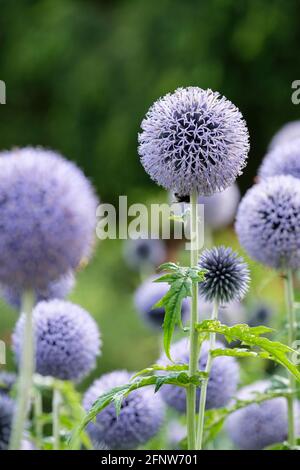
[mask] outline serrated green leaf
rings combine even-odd
[[[173,263],[165,263],[159,267],[172,272],[163,275],[154,281],[157,282],[167,282],[170,287],[166,295],[155,304],[154,308],[164,307],[165,313],[163,327],[164,335],[163,340],[165,353],[170,360],[172,360],[170,354],[170,347],[175,328],[177,325],[183,329],[181,314],[182,303],[185,298],[192,296],[192,284],[204,281],[205,271],[197,267],[181,267]]]
[[[268,358],[288,369],[300,382],[300,370],[292,363],[288,357],[288,354],[295,352],[293,349],[286,345],[277,341],[272,341],[267,338],[261,336],[262,334],[270,332],[270,329],[265,327],[252,327],[252,328],[245,324],[238,324],[230,327],[222,324],[218,321],[214,320],[206,320],[195,326],[199,332],[211,332],[224,335],[228,342],[235,340],[239,340],[244,344],[252,347],[256,347],[264,351],[269,354]]]
[[[225,356],[240,357],[257,357],[265,359],[269,359],[270,355],[266,352],[258,352],[240,348],[230,348],[226,349],[218,348],[220,349],[215,349],[211,351],[212,358],[213,357]]]
[[[133,380],[137,377],[144,375],[150,374],[156,371],[171,371],[175,372],[184,371],[188,371],[189,367],[187,364],[173,364],[164,366],[159,364],[155,364],[138,372],[133,376],[132,380]]]
[[[156,376],[154,375],[143,377],[138,377],[134,380],[126,384],[116,387],[100,396],[95,402],[90,409],[84,416],[79,425],[75,429],[70,439],[69,446],[72,448],[77,445],[81,434],[84,429],[90,422],[94,420],[99,413],[111,403],[116,403],[119,407],[120,402],[132,392],[140,388],[147,386],[153,386],[158,389],[165,384],[177,385],[186,388],[190,384],[200,386],[204,378],[207,379],[207,374],[200,372],[192,376],[189,376],[188,372],[181,371],[177,372],[173,372],[167,375]]]

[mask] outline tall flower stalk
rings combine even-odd
[[[285,283],[285,290],[286,302],[288,325],[288,344],[292,349],[293,344],[296,339],[296,335],[297,325],[295,313],[294,298],[293,277],[292,270],[287,270],[284,277]],[[296,385],[295,379],[293,375],[289,373],[289,382],[290,390],[291,394],[287,397],[288,413],[288,441],[290,446],[292,447],[296,445],[295,427],[295,402],[294,393]]]
[[[198,334],[195,328],[198,318],[198,283],[194,282],[192,289],[192,294],[190,320],[190,345],[189,368],[189,374],[192,376],[198,371],[198,357],[199,353],[198,342]],[[198,223],[198,207],[197,202],[198,200],[196,191],[192,191],[190,198],[190,234],[191,238],[190,265],[192,267],[196,266],[198,262],[198,244],[199,240]],[[188,442],[188,449],[195,449],[196,441],[196,385],[190,384],[187,390],[187,420]]]
[[[210,333],[209,342],[209,349],[207,362],[205,370],[207,374],[207,379],[203,383],[201,387],[201,393],[199,405],[198,423],[196,441],[196,449],[201,451],[203,441],[204,421],[207,390],[208,383],[211,371],[213,358],[211,352],[215,348],[216,340],[216,333]],[[212,314],[211,319],[216,321],[218,318],[219,303],[216,301],[214,301]]]
[[[25,324],[22,345],[22,352],[20,366],[19,368],[20,372],[18,384],[17,402],[13,422],[10,444],[9,446],[11,450],[19,450],[21,447],[21,443],[30,407],[33,375],[35,369],[34,360],[34,337],[32,316],[32,312],[34,304],[34,293],[30,290],[25,290],[22,297],[22,304],[21,311],[25,316]]]

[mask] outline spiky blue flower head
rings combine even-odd
[[[204,205],[204,223],[214,230],[217,230],[231,224],[234,220],[240,199],[240,192],[238,187],[236,183],[219,193],[214,194],[208,197],[202,196],[198,197],[198,203]]]
[[[287,402],[285,398],[280,397],[265,401],[259,404],[252,404],[234,412],[227,420],[226,425],[228,433],[235,446],[243,450],[260,450],[273,444],[282,442],[286,440],[288,432],[287,415]],[[248,400],[255,399],[255,393],[264,393],[271,385],[266,381],[260,381],[243,388],[238,392],[237,397],[242,400]],[[296,423],[297,435],[300,430],[299,411],[299,404],[297,404]]]
[[[56,153],[39,148],[23,148],[1,153],[0,164],[0,212],[1,224],[0,247],[0,282],[6,285],[15,285],[21,289],[43,289],[62,275],[77,267],[82,259],[90,256],[96,222],[97,199],[91,185],[79,168]]]
[[[154,103],[149,110],[141,125],[142,131],[139,137],[139,152],[142,163],[146,171],[154,181],[168,190],[172,190],[180,196],[188,195],[193,190],[197,190],[198,194],[209,196],[232,185],[245,166],[249,148],[249,138],[246,124],[238,108],[218,93],[196,87],[178,88],[173,94],[168,94]]]
[[[285,143],[277,146],[269,152],[267,154],[264,158],[261,166],[259,170],[259,177],[264,178],[280,175],[290,175],[296,178],[300,179],[300,135],[299,138]]]
[[[56,300],[40,302],[33,310],[33,321],[35,336],[36,372],[44,376],[51,376],[63,380],[70,380],[78,382],[84,378],[96,365],[96,359],[100,352],[101,341],[98,328],[96,323],[89,313],[79,306],[70,302],[54,299]],[[13,336],[13,347],[16,357],[17,363],[19,363],[21,354],[25,319],[24,313],[18,321]]]
[[[222,305],[237,300],[241,300],[246,293],[248,288],[250,279],[249,272],[247,265],[242,258],[237,255],[231,248],[222,246],[204,250],[199,259],[199,267],[206,270],[205,280],[199,284],[199,293],[208,301],[216,301]]]
[[[16,382],[17,377],[15,373],[12,372],[2,371],[0,373],[0,394],[9,394],[13,387]]]
[[[155,307],[155,305],[163,296],[167,294],[169,287],[168,283],[164,282],[154,282],[159,276],[151,276],[140,285],[135,292],[134,301],[136,309],[146,323],[156,329],[162,327],[166,310],[162,307]],[[186,321],[190,310],[188,299],[183,299],[181,313],[183,324]]]
[[[284,144],[300,138],[300,120],[296,120],[287,123],[279,129],[279,130],[273,137],[270,142],[269,147],[270,150],[282,144]]]
[[[14,404],[13,400],[9,397],[5,395],[0,394],[0,450],[7,450],[11,431],[13,415],[14,411]]]
[[[88,427],[88,432],[95,447],[103,444],[110,449],[134,449],[143,444],[156,435],[162,425],[164,418],[164,406],[159,394],[154,394],[154,390],[150,386],[137,390],[131,393],[123,400],[120,413],[117,418],[114,404],[111,404],[97,415],[95,423],[91,423]],[[84,396],[83,403],[85,409],[89,410],[98,397],[113,388],[128,383],[133,375],[125,370],[121,370],[105,374],[93,383]]]
[[[50,282],[46,288],[40,289],[35,289],[35,298],[36,304],[43,300],[60,299],[64,299],[71,292],[74,287],[75,283],[75,278],[74,273],[70,272],[58,278],[58,280]],[[21,305],[22,292],[19,287],[13,286],[2,286],[1,290],[1,294],[5,301],[15,308],[19,310]]]
[[[217,408],[224,407],[235,394],[239,380],[239,367],[234,357],[224,356],[219,356],[213,360],[211,372],[208,384],[207,393],[206,409]],[[186,409],[186,392],[184,388],[171,385],[164,385],[161,389],[161,394],[163,399],[170,407],[174,408],[181,413],[184,413]],[[188,364],[189,360],[189,342],[184,338],[172,345],[171,350],[171,356],[175,364]],[[209,348],[209,344],[206,340],[202,345],[199,363],[199,370],[204,371],[206,366]],[[166,365],[171,363],[164,353],[159,360],[158,363]],[[200,396],[200,387],[197,391],[197,410]],[[224,348],[223,344],[217,341],[216,348]]]
[[[275,269],[296,268],[300,267],[300,181],[291,176],[275,176],[277,177],[268,178],[257,184],[248,191],[242,200],[239,207],[235,227],[240,243],[251,258]]]
[[[153,267],[157,267],[165,261],[166,257],[166,251],[164,243],[160,239],[141,238],[139,239],[129,239],[125,242],[124,247],[124,258],[128,266],[136,270],[142,269],[148,266]]]

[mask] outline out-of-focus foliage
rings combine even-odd
[[[271,134],[284,122],[299,117],[299,107],[291,103],[291,84],[299,67],[300,58],[299,54],[300,32],[298,21],[300,14],[300,5],[297,0],[264,2],[257,0],[192,0],[184,2],[180,0],[164,0],[148,2],[139,0],[98,1],[94,0],[0,0],[0,78],[7,83],[7,104],[0,107],[1,122],[0,131],[1,149],[16,145],[39,144],[55,148],[80,164],[95,183],[103,200],[114,200],[118,194],[129,193],[133,188],[153,185],[139,163],[136,148],[139,123],[153,100],[179,86],[196,85],[218,90],[238,105],[246,118],[250,129],[252,150],[246,176],[240,180],[244,187],[249,186]]]

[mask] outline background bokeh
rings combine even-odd
[[[125,194],[137,202],[167,200],[166,194],[154,185],[141,167],[137,153],[137,137],[140,122],[152,102],[160,96],[181,86],[194,85],[220,91],[240,108],[249,126],[251,141],[249,164],[238,182],[243,191],[252,184],[258,166],[272,135],[284,122],[299,118],[300,107],[291,103],[291,84],[300,68],[300,31],[299,27],[300,3],[296,0],[275,0],[271,2],[258,0],[161,0],[157,1],[127,0],[9,0],[0,0],[0,79],[7,83],[7,104],[0,107],[0,147],[4,149],[15,146],[40,145],[55,149],[79,164],[94,183],[103,202],[116,202],[118,195]],[[139,282],[139,277],[125,266],[122,257],[122,243],[117,240],[100,243],[89,266],[79,274],[76,288],[71,298],[89,310],[98,320],[103,335],[104,349],[96,373],[121,367],[133,370],[147,365],[157,359],[159,338],[145,327],[133,308],[132,294]],[[267,282],[272,273],[252,263],[253,281],[249,304],[261,296],[267,298],[280,310],[282,294],[280,281]],[[0,321],[0,336],[8,340],[17,315],[1,302]],[[216,240],[237,246],[233,230],[217,233]],[[14,367],[9,353],[9,366]]]

